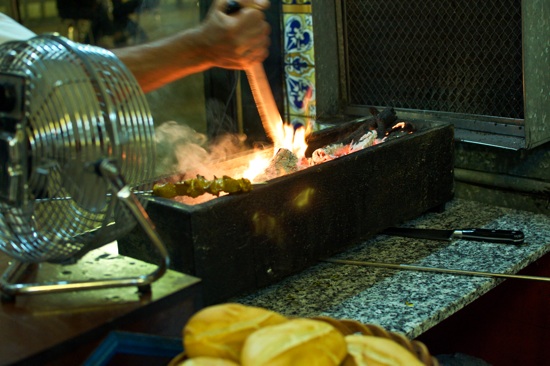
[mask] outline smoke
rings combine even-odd
[[[217,164],[241,152],[246,150],[244,135],[226,133],[210,141],[206,135],[198,132],[188,126],[172,121],[168,121],[156,127],[155,134],[157,161],[155,168],[155,173],[157,177],[180,174],[192,177],[199,173],[210,179],[213,175],[220,176],[229,172],[221,170]]]

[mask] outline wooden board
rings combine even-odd
[[[152,284],[152,292],[144,294],[139,294],[136,287],[123,287],[119,288],[17,296],[14,302],[3,302],[0,311],[0,364],[26,364],[50,364],[61,365],[66,358],[69,364],[79,364],[109,331],[119,329],[168,336],[180,336],[182,328],[189,316],[199,309],[202,305],[199,279],[170,270],[162,277]],[[154,270],[154,266],[132,258],[109,253],[101,248],[87,254],[76,264],[67,266],[48,264],[41,264],[33,276],[35,281],[75,279],[106,278],[147,273]],[[10,258],[0,252],[0,270],[4,271]]]

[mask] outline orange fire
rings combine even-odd
[[[251,159],[247,168],[242,176],[252,181],[267,168],[274,154],[281,148],[291,151],[300,159],[304,157],[308,146],[306,140],[308,133],[308,129],[302,126],[295,129],[291,124],[285,123],[281,120],[278,126],[271,126],[271,137],[273,140],[273,149],[271,154],[257,153]]]
[[[252,181],[267,168],[270,162],[270,159],[265,157],[265,156],[258,153],[250,161],[247,169],[243,172],[242,177],[248,179]]]
[[[307,147],[306,136],[306,130],[303,126],[296,129],[290,124],[282,124],[280,129],[281,133],[274,141],[275,148],[283,148],[287,149],[291,151],[299,158],[304,157]]]
[[[255,93],[254,97],[259,99],[257,103],[263,126],[267,136],[273,141],[273,153],[268,157],[258,155],[251,159],[249,166],[243,175],[244,178],[248,178],[252,181],[268,167],[272,157],[279,149],[283,148],[289,150],[300,160],[305,157],[305,153],[308,147],[306,139],[311,132],[310,124],[296,128],[291,124],[284,123],[272,97],[266,98],[270,95]],[[256,84],[260,81],[265,80],[263,67],[257,65],[255,69],[247,73],[253,90],[263,90]],[[313,90],[309,88],[304,98],[304,110],[308,110],[308,106],[313,96]]]

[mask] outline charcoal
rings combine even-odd
[[[271,160],[269,166],[265,169],[264,173],[259,176],[255,177],[255,181],[259,182],[264,181],[283,176],[298,170],[298,157],[294,153],[289,150],[284,148],[280,148]]]
[[[387,108],[380,112],[373,108],[371,109],[372,117],[348,123],[333,129],[328,129],[314,134],[308,138],[308,148],[305,153],[307,157],[311,157],[312,153],[317,149],[330,144],[339,144],[346,145],[352,142],[357,142],[363,136],[369,132],[375,130],[379,138],[383,138],[390,129],[397,123],[398,119],[396,112],[393,108]]]

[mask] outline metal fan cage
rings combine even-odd
[[[45,35],[21,42],[10,42],[0,46],[0,80],[16,81],[16,98],[21,109],[21,118],[14,120],[4,116],[0,128],[8,155],[2,158],[2,190],[0,200],[0,250],[23,262],[72,262],[90,250],[111,242],[130,230],[137,221],[128,208],[118,200],[108,181],[98,173],[98,162],[107,159],[115,165],[129,185],[144,181],[152,174],[155,156],[153,121],[143,93],[132,74],[110,51],[93,46],[74,43],[62,37]]]

